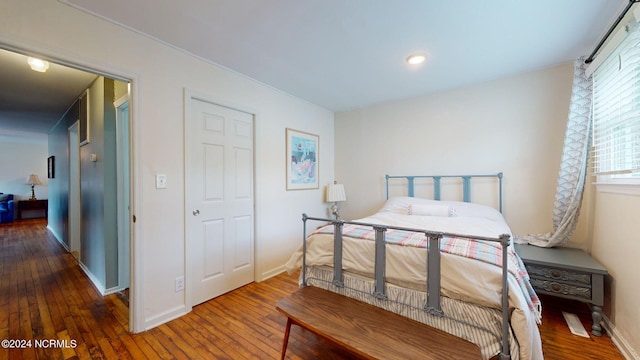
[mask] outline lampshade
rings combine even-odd
[[[343,184],[338,184],[334,182],[333,184],[329,184],[327,188],[326,201],[329,202],[339,202],[346,201],[346,196],[344,186]]]
[[[41,185],[41,183],[37,175],[33,174],[30,174],[26,181],[26,184],[33,185]]]

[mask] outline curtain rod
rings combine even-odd
[[[596,54],[600,49],[604,43],[608,38],[624,17],[633,5],[634,4],[640,2],[640,0],[629,0],[629,2],[625,8],[615,22],[609,29],[607,32],[590,55],[585,61],[586,65],[590,63],[594,60]]]

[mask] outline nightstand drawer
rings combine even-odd
[[[569,270],[543,266],[531,264],[527,264],[526,268],[531,277],[536,277],[545,279],[565,282],[569,282],[586,286],[590,288],[591,286],[591,274]]]
[[[591,287],[585,287],[548,280],[536,278],[531,278],[530,281],[535,290],[560,295],[576,297],[584,299],[590,301],[592,297]]]

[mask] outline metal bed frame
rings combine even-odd
[[[386,259],[385,242],[385,232],[390,229],[422,233],[428,238],[427,257],[428,269],[426,283],[427,301],[423,308],[425,312],[437,316],[444,316],[440,301],[440,241],[444,236],[448,236],[493,242],[499,242],[502,246],[502,325],[502,349],[499,355],[500,360],[511,359],[509,341],[508,269],[507,249],[510,243],[510,235],[502,234],[495,237],[473,237],[452,233],[430,231],[426,229],[418,229],[340,220],[312,217],[303,214],[303,237],[301,285],[307,287],[306,262],[307,234],[307,221],[311,220],[329,223],[334,226],[334,236],[333,285],[340,288],[344,287],[342,264],[342,254],[343,236],[342,231],[344,224],[349,224],[372,227],[375,231],[374,291],[371,295],[380,300],[387,300],[385,269]],[[385,175],[387,200],[389,195],[389,179],[402,178],[408,180],[408,196],[414,197],[414,178],[432,178],[434,182],[434,200],[440,200],[440,179],[444,178],[455,177],[463,179],[463,201],[470,202],[471,189],[471,178],[482,177],[494,177],[499,179],[499,206],[502,213],[502,173],[490,175],[456,175],[434,176],[395,176]]]

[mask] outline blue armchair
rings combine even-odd
[[[14,218],[14,207],[15,207],[13,198],[13,194],[4,194],[0,193],[0,223],[13,222]]]

